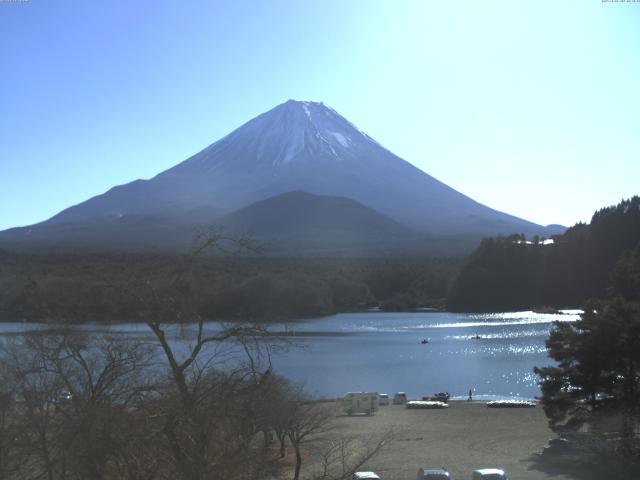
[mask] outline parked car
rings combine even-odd
[[[421,467],[417,473],[416,480],[453,480],[450,474],[444,467],[440,468],[426,467]]]
[[[432,396],[423,396],[422,399],[424,401],[435,401],[440,402],[447,403],[450,398],[450,394],[447,392],[441,392],[437,393]]]
[[[449,392],[438,392],[440,393],[436,393],[433,398],[437,401],[447,403],[450,398],[450,396]]]
[[[395,405],[406,404],[407,400],[407,397],[405,392],[397,392],[394,396],[393,400],[393,404]]]
[[[387,393],[380,393],[379,396],[379,400],[378,402],[379,406],[387,406],[390,404],[389,397]]]
[[[352,476],[352,480],[380,480],[380,478],[376,473],[369,471],[358,471],[360,472],[355,472]]]
[[[472,480],[508,480],[506,474],[503,469],[491,468],[486,468],[484,469],[479,469],[474,471],[472,475]]]

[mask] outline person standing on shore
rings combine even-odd
[[[469,393],[468,401],[472,401],[472,388],[471,390],[470,388]]]

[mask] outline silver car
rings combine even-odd
[[[452,480],[450,473],[444,468],[423,467],[418,470],[416,480]]]
[[[479,469],[474,471],[472,475],[472,480],[508,480],[506,474],[503,469],[491,468],[486,468],[484,469]]]

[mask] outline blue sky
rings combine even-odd
[[[561,223],[568,225],[589,219],[594,210],[640,193],[640,3],[616,3],[597,0],[516,2],[510,1],[227,1],[99,1],[31,0],[0,3],[0,221],[0,229],[34,223],[112,187],[139,178],[149,178],[193,154],[251,118],[288,99],[324,101],[393,152],[456,189],[489,206],[542,224]]]

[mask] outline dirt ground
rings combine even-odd
[[[510,480],[569,479],[574,477],[550,473],[541,465],[539,454],[549,439],[555,437],[548,427],[545,415],[541,407],[531,408],[499,409],[487,408],[484,402],[451,401],[449,409],[437,410],[409,410],[401,405],[382,406],[374,416],[341,416],[338,420],[338,428],[347,432],[362,434],[374,437],[392,428],[396,433],[395,439],[362,469],[375,471],[383,480],[414,480],[419,466],[446,467],[455,480],[470,480],[473,469],[495,467],[504,469],[508,474]]]

